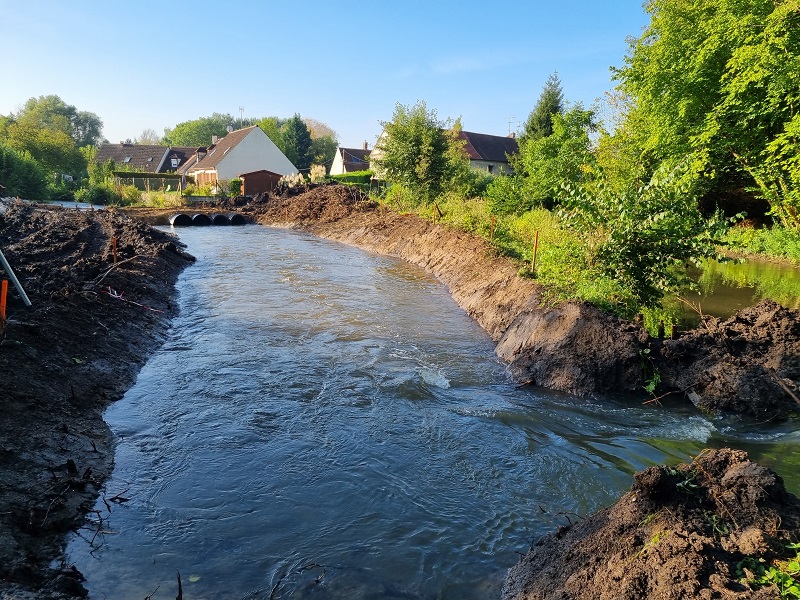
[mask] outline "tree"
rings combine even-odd
[[[0,143],[0,181],[4,186],[3,194],[9,196],[17,196],[28,199],[37,200],[46,199],[48,195],[48,177],[41,165],[26,152],[21,152]]]
[[[452,161],[459,143],[453,131],[448,129],[451,123],[439,121],[435,110],[428,110],[424,101],[420,101],[410,108],[400,104],[396,105],[392,121],[383,123],[384,133],[379,140],[373,155],[381,176],[390,182],[402,185],[409,189],[418,202],[429,203],[442,193],[445,184],[452,175],[453,169]]]
[[[58,173],[77,174],[83,171],[85,164],[73,138],[61,129],[48,129],[38,127],[27,120],[15,122],[8,126],[5,144],[21,153],[26,153],[38,162],[44,170],[50,173]]]
[[[140,135],[134,140],[134,144],[141,145],[160,145],[163,139],[152,129],[144,129]]]
[[[309,170],[312,162],[311,147],[311,136],[307,127],[298,114],[295,114],[292,118],[288,119],[280,131],[284,146],[282,150],[285,155],[300,172]]]
[[[63,132],[74,140],[76,147],[98,144],[101,140],[102,122],[96,114],[84,111],[78,111],[73,105],[68,105],[56,95],[50,95],[29,99],[21,110],[14,116],[14,120],[23,126]]]
[[[797,210],[797,189],[792,182],[793,164],[798,152],[798,141],[791,133],[800,103],[800,0],[650,0],[645,6],[652,20],[641,37],[632,41],[623,67],[614,71],[622,89],[634,100],[642,133],[641,152],[654,158],[656,163],[666,160],[675,163],[685,156],[693,156],[692,170],[707,178],[712,192],[745,183],[756,188],[771,204],[773,213],[790,225]]]
[[[537,139],[551,135],[553,130],[552,122],[553,116],[564,112],[564,99],[560,79],[555,71],[547,79],[540,96],[534,108],[528,117],[520,140]]]
[[[582,183],[593,170],[594,158],[592,151],[592,144],[589,134],[594,128],[593,111],[585,109],[579,104],[563,114],[554,113],[552,121],[552,131],[550,135],[541,137],[529,137],[521,141],[519,154],[514,157],[514,169],[522,179],[523,196],[527,205],[516,207],[516,212],[523,211],[537,205],[550,204],[559,197],[562,186],[568,183],[577,184]]]
[[[329,168],[333,161],[339,144],[336,132],[326,124],[311,118],[304,118],[303,120],[311,135],[311,143],[310,152],[312,164],[316,164],[323,165]]]
[[[177,124],[173,129],[165,129],[164,142],[171,146],[192,146],[196,147],[207,146],[211,144],[213,135],[221,138],[228,134],[227,128],[234,123],[233,117],[228,114],[213,113],[211,117],[203,117]]]
[[[656,307],[665,294],[677,292],[690,283],[685,267],[687,261],[699,265],[702,259],[710,257],[719,258],[716,247],[728,224],[719,217],[705,219],[701,214],[687,174],[689,167],[688,160],[671,170],[661,166],[648,182],[638,187],[631,185],[620,193],[606,185],[602,173],[591,186],[567,185],[562,202],[561,215],[566,225],[581,232],[589,244],[590,262],[604,275],[611,277],[632,293],[638,305],[628,307],[628,315],[639,306]]]

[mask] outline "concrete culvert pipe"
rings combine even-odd
[[[212,221],[208,214],[202,213],[198,213],[192,216],[192,225],[197,226],[207,226],[212,224]]]
[[[182,213],[178,213],[169,217],[169,222],[172,227],[192,226],[192,219],[189,215]]]
[[[226,214],[217,213],[210,215],[211,221],[213,225],[230,225],[231,223],[229,218]]]

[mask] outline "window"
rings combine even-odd
[[[492,174],[494,169],[494,165],[491,165],[491,164],[487,166],[488,173],[491,174]]]
[[[178,166],[178,158],[173,157],[171,160],[171,164],[172,168],[177,168]]]
[[[131,157],[124,157],[123,161],[121,162],[125,163],[129,163],[131,161]]]

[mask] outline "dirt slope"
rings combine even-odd
[[[113,465],[113,441],[101,411],[126,391],[150,352],[162,341],[176,307],[173,298],[176,276],[192,260],[168,236],[110,211],[41,210],[27,204],[0,203],[0,246],[33,304],[26,308],[13,287],[8,294],[8,321],[0,334],[0,535],[0,597],[23,598],[27,588],[38,598],[60,597],[60,593],[81,595],[79,576],[71,570],[50,570],[47,565],[57,557],[67,531],[80,524],[86,508],[91,508]],[[117,267],[113,261],[112,237],[117,237]]]

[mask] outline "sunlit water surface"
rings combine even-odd
[[[798,437],[793,423],[770,429],[707,418],[688,408],[641,405],[641,400],[581,399],[516,386],[494,356],[492,340],[454,303],[441,283],[415,266],[295,232],[248,226],[181,229],[178,234],[198,260],[179,278],[180,311],[165,345],[146,363],[134,387],[104,415],[118,439],[115,471],[96,507],[102,522],[82,528],[68,543],[67,560],[85,574],[92,599],[171,599],[177,596],[177,571],[186,599],[364,599],[407,598],[464,600],[498,598],[503,576],[535,538],[613,502],[631,483],[631,473],[655,463],[685,461],[707,446],[735,445],[793,478]]]

